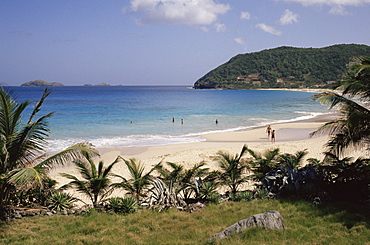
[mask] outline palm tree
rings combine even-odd
[[[212,172],[210,173],[208,168],[205,167],[205,163],[206,162],[202,161],[200,163],[196,164],[194,164],[192,168],[188,169],[185,169],[182,180],[181,181],[182,184],[180,189],[185,200],[188,200],[193,196],[197,199],[202,197],[201,191],[205,184],[206,183],[210,182],[214,183],[214,186],[218,185],[217,184],[216,176]]]
[[[343,89],[343,95],[350,95],[351,97],[359,95],[362,100],[368,101],[370,97],[370,57],[358,57],[353,59],[353,61],[348,64],[348,68],[347,73],[343,80],[339,82],[339,87]]]
[[[195,195],[197,196],[197,183],[202,182],[201,178],[207,176],[209,168],[205,168],[205,162],[203,161],[198,164],[194,164],[193,168],[186,169],[181,165],[170,162],[166,162],[170,169],[164,168],[162,164],[157,165],[156,168],[160,175],[160,179],[164,181],[168,186],[174,186],[176,195],[181,193],[184,199],[187,200],[191,198],[195,191]]]
[[[146,188],[150,185],[151,174],[156,168],[160,163],[153,167],[148,173],[144,174],[145,169],[144,165],[134,158],[127,160],[122,158],[129,171],[131,179],[127,179],[120,175],[115,174],[114,176],[120,178],[122,182],[113,184],[114,187],[122,188],[126,190],[131,195],[137,199],[138,201],[145,196],[145,192]]]
[[[325,124],[316,131],[311,134],[314,135],[323,132],[329,132],[331,137],[327,144],[328,152],[339,156],[344,153],[348,149],[352,147],[359,148],[365,147],[369,151],[370,137],[370,111],[365,103],[368,103],[370,98],[370,57],[359,57],[349,64],[347,73],[344,79],[339,82],[338,88],[343,90],[342,95],[332,92],[326,92],[312,97],[322,103],[330,105],[330,109],[339,108],[340,116],[337,120],[334,120]],[[356,96],[358,99],[358,103],[352,100],[350,100]]]
[[[157,165],[155,168],[155,170],[159,172],[160,176],[161,179],[167,184],[171,184],[175,186],[179,186],[182,179],[184,176],[184,168],[182,165],[171,162],[167,162],[167,164],[170,168],[170,170],[166,168],[165,169],[162,163]]]
[[[120,158],[121,157],[117,157],[108,167],[104,168],[104,164],[103,161],[99,161],[98,166],[96,166],[92,158],[87,152],[83,152],[85,160],[78,159],[73,162],[77,168],[83,179],[81,180],[74,176],[70,174],[64,173],[60,175],[73,181],[61,187],[61,189],[74,188],[79,192],[87,196],[90,200],[95,208],[99,207],[112,192],[114,189],[114,185],[112,184],[110,179],[113,175],[111,171],[114,165],[119,162]]]
[[[239,186],[247,180],[245,174],[247,167],[241,160],[242,156],[243,156],[247,149],[247,145],[244,145],[240,153],[233,156],[226,152],[221,151],[217,153],[217,154],[213,159],[218,162],[221,169],[220,177],[221,183],[229,187],[232,194],[236,194]]]
[[[248,161],[248,162],[252,167],[253,173],[252,178],[256,181],[260,181],[270,172],[276,170],[281,165],[278,161],[279,152],[279,148],[276,148],[272,150],[267,150],[263,153],[256,152],[248,148],[246,150],[253,158]]]
[[[282,164],[280,165],[285,165],[285,168],[290,169],[298,169],[302,162],[305,156],[308,154],[307,149],[306,149],[302,151],[298,151],[294,154],[291,154],[287,153],[279,155],[279,162]]]
[[[49,157],[45,152],[46,140],[49,136],[48,120],[54,113],[50,113],[35,119],[42,105],[51,92],[46,88],[39,102],[37,102],[28,119],[25,124],[22,124],[22,116],[25,110],[31,103],[31,101],[26,101],[19,103],[14,99],[10,93],[0,87],[0,206],[8,204],[15,192],[25,191],[36,186],[42,187],[43,181],[47,176],[49,170],[56,165],[61,165],[74,159],[81,157],[81,150],[86,151],[93,155],[98,155],[97,151],[93,149],[92,145],[88,143],[79,143]]]

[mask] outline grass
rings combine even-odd
[[[172,210],[162,213],[146,210],[125,216],[107,214],[94,212],[86,216],[66,216],[34,217],[26,218],[9,223],[0,223],[0,244],[84,244],[196,244],[331,244],[370,244],[370,211],[368,206],[356,204],[340,203],[315,207],[306,202],[298,200],[260,200],[249,202],[233,202],[211,205],[199,212],[191,214]],[[266,230],[255,228],[247,230],[241,234],[236,234],[227,239],[211,242],[207,241],[209,237],[238,221],[258,213],[262,213],[269,210],[278,210],[284,218],[286,229],[282,231],[274,230]]]

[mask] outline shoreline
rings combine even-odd
[[[93,162],[103,161],[105,167],[110,164],[119,156],[127,160],[133,158],[137,159],[145,168],[144,172],[148,172],[152,167],[160,162],[171,162],[181,165],[186,169],[192,168],[194,165],[204,161],[206,167],[211,171],[220,169],[218,165],[212,158],[220,151],[224,151],[232,155],[239,154],[243,146],[246,145],[255,152],[263,153],[264,151],[279,148],[281,154],[289,153],[294,154],[300,151],[307,150],[308,154],[304,158],[303,165],[307,164],[307,159],[314,158],[321,160],[324,158],[325,145],[329,138],[329,134],[310,137],[310,133],[316,130],[325,123],[336,117],[336,114],[326,114],[309,119],[298,121],[271,125],[272,129],[276,129],[276,142],[272,143],[267,139],[266,126],[257,127],[252,129],[234,132],[214,133],[203,135],[204,141],[157,146],[123,147],[103,147],[97,148],[100,154],[100,158],[96,158]],[[50,177],[58,182],[57,187],[69,183],[69,180],[60,176],[60,173],[67,173],[79,177],[79,173],[72,163],[67,165],[55,168],[50,173]],[[112,172],[129,179],[131,178],[128,169],[122,160],[113,167]],[[83,200],[87,199],[75,190],[68,190],[71,194]],[[352,152],[351,156],[356,157],[363,156],[363,152]],[[115,191],[111,196],[121,195]],[[248,153],[244,157],[251,157]],[[252,184],[247,188],[254,188]]]
[[[196,164],[205,161],[207,167],[213,170],[218,168],[216,163],[211,159],[220,151],[225,151],[231,154],[238,154],[244,145],[257,152],[279,148],[281,153],[288,153],[292,154],[307,149],[308,153],[306,158],[315,158],[322,160],[324,156],[322,153],[324,150],[324,146],[328,139],[328,135],[321,135],[310,137],[309,134],[317,129],[326,122],[336,117],[335,114],[327,114],[317,116],[313,118],[285,123],[271,124],[272,129],[276,129],[276,142],[272,143],[267,139],[266,126],[255,127],[247,130],[228,132],[206,134],[201,136],[204,140],[199,142],[184,143],[153,146],[144,146],[126,147],[122,146],[112,147],[101,147],[97,148],[101,156],[99,160],[102,160],[106,166],[113,162],[119,156],[128,159],[135,158],[142,163],[147,171],[154,165],[160,162],[172,162],[183,165],[186,168],[190,168]],[[51,177],[57,180],[62,185],[68,181],[60,177],[59,173],[69,173],[74,175],[78,174],[77,170],[70,164],[66,166],[59,167],[51,171]],[[114,167],[113,172],[129,178],[127,169],[124,163],[120,162]]]
[[[164,146],[180,144],[195,143],[203,142],[207,140],[207,135],[222,134],[226,133],[231,134],[237,132],[248,131],[260,128],[267,127],[267,125],[272,124],[276,125],[303,122],[309,122],[313,121],[318,122],[325,122],[332,118],[335,118],[336,113],[311,113],[310,115],[304,116],[299,116],[295,118],[278,120],[261,123],[256,125],[244,126],[234,128],[218,129],[201,132],[178,135],[158,135],[154,134],[142,135],[135,135],[117,136],[105,138],[98,138],[82,139],[78,140],[74,139],[55,139],[50,141],[49,144],[48,152],[55,153],[60,151],[77,142],[86,141],[95,145],[97,149],[116,148],[146,148],[156,146]],[[103,140],[105,145],[101,145],[100,140]]]

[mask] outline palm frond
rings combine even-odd
[[[252,150],[249,148],[247,148],[246,151],[255,159],[261,159],[262,157],[262,155],[258,152],[256,152]]]
[[[52,92],[49,88],[45,88],[43,94],[41,98],[36,104],[32,112],[27,124],[31,124],[33,119],[37,113],[41,110],[41,107],[45,100],[50,94]]]
[[[102,176],[107,176],[112,173],[111,172],[111,171],[114,165],[118,163],[122,158],[119,155],[109,166],[104,169]]]
[[[41,167],[44,167],[50,169],[54,167],[56,165],[63,165],[76,159],[82,159],[84,155],[85,156],[99,156],[98,152],[91,143],[85,142],[81,142],[83,143],[77,143],[69,147],[64,150],[53,155],[49,157],[38,165]]]
[[[42,169],[31,167],[27,167],[25,168],[17,169],[12,171],[9,173],[8,182],[9,183],[22,188],[24,190],[28,189],[36,185],[42,187],[43,185],[43,180],[46,175],[44,169]]]

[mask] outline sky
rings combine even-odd
[[[59,82],[65,85],[78,85],[107,83],[111,85],[171,85],[192,86],[196,80],[238,54],[250,53],[282,46],[319,48],[336,44],[353,43],[370,45],[370,0],[130,0],[0,0],[0,85],[17,86],[29,81],[39,79],[49,82]]]

